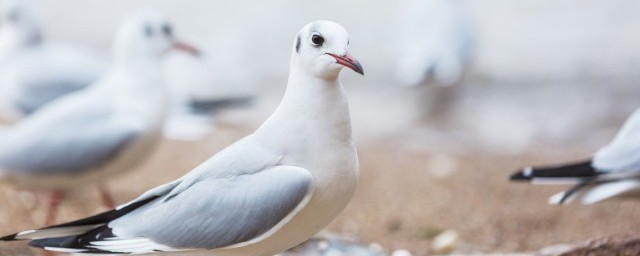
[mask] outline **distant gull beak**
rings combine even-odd
[[[342,56],[335,55],[337,54],[327,53],[329,55],[335,58],[338,64],[342,65],[349,68],[362,75],[364,75],[364,72],[362,67],[358,60],[357,60],[352,56],[348,53],[344,53],[346,54]]]
[[[175,49],[183,51],[196,57],[200,57],[201,55],[201,51],[195,47],[189,44],[182,42],[178,41],[174,41],[172,47]]]

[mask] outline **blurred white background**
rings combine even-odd
[[[172,1],[167,0],[139,1],[58,0],[54,1],[39,1],[46,13],[48,35],[53,38],[85,44],[104,51],[107,57],[115,28],[126,15],[141,7],[152,7],[166,13],[176,25],[177,34],[204,49],[209,58],[202,70],[209,70],[217,83],[203,89],[216,94],[231,91],[254,91],[263,96],[262,114],[252,116],[256,123],[260,122],[278,101],[285,84],[293,38],[300,27],[312,20],[329,19],[341,23],[349,30],[351,38],[350,52],[364,64],[366,76],[362,78],[347,72],[343,76],[352,103],[355,133],[360,136],[384,136],[394,133],[433,137],[432,129],[416,129],[416,123],[432,124],[444,121],[422,118],[435,101],[446,99],[448,144],[458,137],[462,143],[477,142],[490,148],[503,148],[512,153],[520,152],[532,144],[576,141],[585,136],[592,138],[595,145],[603,144],[632,110],[639,106],[640,88],[637,84],[640,67],[640,15],[640,2],[629,0],[598,1],[594,0],[527,0],[519,1],[497,0],[464,0],[475,40],[475,51],[469,73],[460,88],[447,92],[431,88],[399,88],[391,73],[396,61],[393,48],[394,27],[402,1],[295,1],[291,0],[263,1],[218,1],[196,0]],[[171,61],[183,63],[190,61],[176,55]],[[190,66],[181,64],[176,69]]]
[[[54,38],[83,42],[106,50],[110,47],[111,37],[120,20],[135,9],[148,6],[161,10],[173,19],[180,34],[202,45],[220,61],[229,66],[251,70],[250,74],[260,71],[281,75],[286,74],[290,47],[293,36],[302,25],[317,19],[330,19],[343,24],[350,32],[354,54],[358,54],[372,75],[388,70],[387,62],[394,60],[389,38],[397,9],[404,1],[307,1],[279,0],[266,2],[241,0],[232,2],[199,0],[170,1],[166,0],[144,1],[59,0],[55,1],[39,1],[46,11],[49,31]],[[509,1],[505,0],[463,0],[468,7],[477,44],[475,71],[491,78],[558,78],[592,76],[600,77],[623,76],[636,77],[640,62],[640,34],[637,29],[640,25],[640,2],[628,0],[596,1],[566,0],[562,1],[542,0]]]
[[[109,59],[113,35],[121,20],[138,9],[146,7],[161,10],[173,21],[177,36],[205,50],[203,64],[177,53],[168,60],[169,79],[178,79],[186,73],[185,86],[195,86],[194,95],[218,95],[253,94],[258,100],[251,109],[226,112],[216,117],[224,126],[196,144],[163,141],[163,149],[139,173],[114,183],[122,201],[128,200],[148,188],[173,179],[230,143],[252,131],[272,112],[282,95],[287,79],[289,60],[295,35],[302,26],[313,20],[328,19],[344,25],[350,33],[350,53],[362,63],[366,76],[343,71],[342,78],[350,100],[353,128],[361,160],[361,186],[350,207],[333,225],[332,230],[355,235],[367,242],[380,242],[387,248],[408,248],[420,253],[428,250],[428,233],[448,227],[460,231],[462,240],[478,246],[469,250],[502,251],[531,250],[554,243],[578,241],[637,229],[638,224],[627,222],[640,214],[636,202],[597,205],[591,208],[546,206],[545,199],[557,189],[542,190],[507,183],[509,172],[527,165],[558,163],[587,158],[610,140],[630,113],[640,104],[640,0],[460,0],[466,7],[475,46],[468,73],[459,85],[445,88],[431,85],[412,87],[401,87],[393,74],[399,54],[393,48],[399,11],[408,0],[393,1],[337,0],[313,1],[276,0],[269,1],[157,0],[36,0],[43,10],[48,38],[90,46]],[[70,207],[68,211],[77,214],[80,207]]]

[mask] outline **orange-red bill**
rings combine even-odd
[[[349,68],[362,75],[364,75],[364,72],[362,67],[358,60],[357,60],[352,56],[348,53],[344,53],[346,54],[342,56],[335,55],[337,54],[327,53],[329,55],[335,58],[338,64],[342,65]]]
[[[193,46],[189,44],[183,42],[177,41],[176,40],[173,44],[173,48],[179,50],[183,51],[194,56],[199,57],[201,54],[200,50]]]

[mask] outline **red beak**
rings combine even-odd
[[[358,60],[357,61],[354,57],[347,53],[344,54],[346,55],[340,56],[330,53],[326,53],[329,55],[335,58],[338,64],[342,65],[349,68],[362,75],[364,75],[364,72],[362,67]]]
[[[196,57],[200,57],[202,55],[201,54],[200,50],[193,46],[189,44],[182,42],[178,41],[174,41],[172,46],[173,48],[178,50],[183,51]]]

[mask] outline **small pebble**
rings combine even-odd
[[[326,241],[319,241],[317,244],[317,249],[320,251],[324,251],[328,249],[329,247],[329,243]]]
[[[402,250],[397,250],[393,252],[391,256],[412,256],[412,253],[407,250],[401,249]]]
[[[380,244],[376,243],[370,243],[372,244],[368,244],[370,245],[368,246],[370,250],[377,252],[383,252],[384,250],[384,249]]]
[[[446,230],[434,238],[432,243],[432,247],[436,253],[444,254],[449,253],[454,250],[457,246],[460,240],[459,236],[456,231],[452,230]]]

